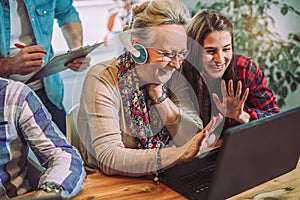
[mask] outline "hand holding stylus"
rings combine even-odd
[[[22,49],[26,47],[26,46],[18,43],[14,43],[14,46],[20,49]],[[40,52],[48,55],[50,55],[50,53],[43,51]]]

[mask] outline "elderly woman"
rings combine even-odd
[[[145,175],[158,172],[173,165],[193,159],[204,148],[214,140],[213,135],[209,135],[222,120],[222,116],[218,115],[212,118],[211,122],[204,130],[197,112],[193,108],[193,102],[189,101],[188,85],[178,71],[188,52],[186,48],[187,37],[184,26],[188,19],[188,13],[186,8],[179,0],[154,0],[145,2],[134,8],[130,27],[131,38],[129,43],[121,34],[121,40],[127,50],[117,58],[95,65],[87,75],[83,88],[78,117],[78,125],[82,146],[81,151],[87,167],[91,169],[101,170],[105,174],[112,175],[117,174],[131,176]],[[174,145],[170,145],[170,140]]]

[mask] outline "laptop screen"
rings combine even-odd
[[[195,158],[190,162],[175,166],[167,170],[161,177],[161,181],[176,191],[191,199],[224,199],[235,195],[287,172],[295,168],[297,164],[300,154],[300,136],[299,132],[300,128],[300,107],[286,111],[261,119],[253,121],[247,124],[240,125],[226,130],[224,134],[224,139],[221,148],[215,157],[215,153],[202,158]],[[192,174],[198,183],[203,185],[203,180],[196,179],[204,179],[193,175],[198,171],[205,171],[210,165],[214,165],[213,174],[208,178],[207,174],[204,177],[209,180],[209,184],[205,185],[205,190],[193,189],[187,187],[190,183],[195,181],[189,180],[186,182],[188,176]],[[192,188],[200,188],[194,184]]]
[[[300,154],[300,136],[299,132],[300,128],[300,107],[280,113],[269,117],[253,121],[247,124],[237,126],[226,130],[225,133],[224,143],[222,144],[214,174],[211,181],[211,188],[209,192],[209,199],[215,199],[220,196],[229,197],[267,181],[272,179],[293,169],[296,167]]]

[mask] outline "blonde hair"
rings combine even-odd
[[[148,45],[153,42],[155,33],[153,35],[152,29],[160,25],[171,24],[186,25],[189,20],[189,12],[186,6],[179,0],[150,0],[135,6],[132,10],[132,17],[129,28],[132,30],[132,37],[136,37],[139,41],[143,41],[143,44]]]

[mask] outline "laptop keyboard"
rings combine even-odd
[[[168,170],[160,176],[161,181],[178,192],[190,199],[204,199],[207,197],[209,185],[216,165],[216,161],[219,150],[220,149],[216,149],[209,152],[205,157],[201,158],[195,163],[194,162],[192,166],[184,167],[190,163],[184,163]],[[171,175],[175,173],[175,176]]]
[[[196,193],[200,193],[205,191],[208,189],[209,185],[212,176],[213,170],[214,172],[215,165],[213,165],[208,168],[193,173],[188,175],[183,178],[182,177],[181,185],[184,185]]]

